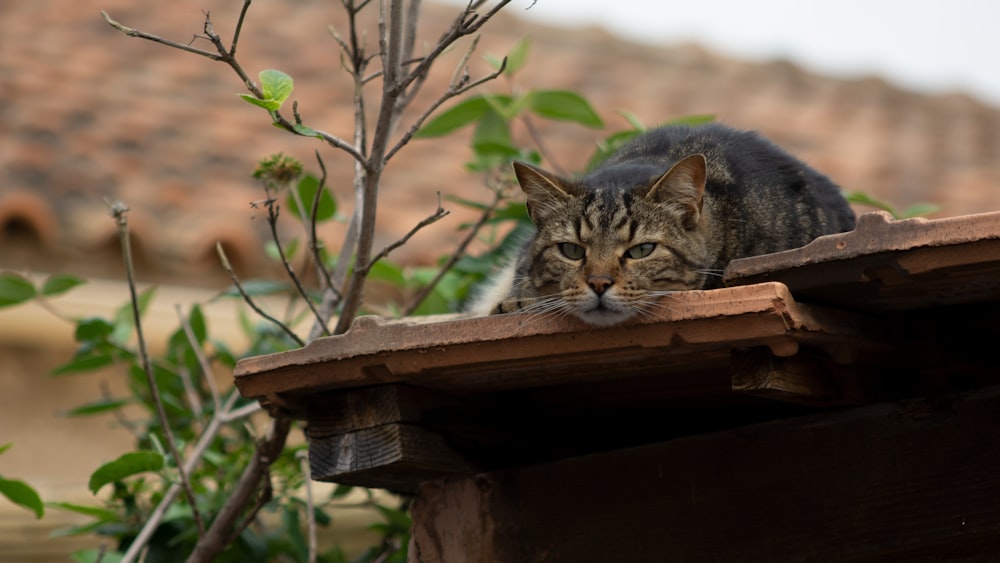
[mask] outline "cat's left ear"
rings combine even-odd
[[[572,198],[564,180],[555,175],[541,169],[516,160],[513,165],[516,176],[521,187],[527,197],[527,208],[530,218],[536,224],[551,210],[558,209]]]
[[[695,154],[687,157],[678,162],[654,182],[646,196],[655,201],[677,207],[684,213],[684,222],[686,227],[690,229],[695,227],[700,218],[707,175],[707,163],[703,154]]]

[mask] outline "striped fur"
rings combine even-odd
[[[818,236],[851,230],[855,217],[834,183],[759,135],[714,124],[697,127],[670,126],[643,133],[591,172],[577,180],[567,180],[525,163],[514,164],[537,233],[471,309],[484,313],[523,311],[541,315],[573,315],[590,324],[606,327],[658,309],[662,296],[678,291],[720,287],[722,270],[731,259],[774,252],[804,245]]]

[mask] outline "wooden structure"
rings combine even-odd
[[[513,315],[387,321],[359,317],[348,334],[318,340],[299,350],[240,361],[236,383],[245,396],[257,398],[272,412],[307,420],[313,478],[415,493],[411,562],[925,560],[990,560],[1000,556],[1000,365],[991,348],[1000,333],[1000,213],[936,220],[894,221],[879,212],[861,217],[856,231],[822,238],[801,249],[734,262],[725,272],[730,288],[666,296],[658,315],[599,330],[572,320]]]

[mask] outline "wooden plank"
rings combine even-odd
[[[469,410],[465,407],[469,400],[435,391],[403,385],[384,385],[373,387],[315,395],[307,404],[307,435],[313,439],[323,438],[393,423],[429,424],[439,411]]]
[[[680,293],[665,297],[667,303],[658,315],[619,326],[597,329],[570,318],[539,318],[521,313],[420,324],[359,318],[348,334],[319,339],[298,350],[241,360],[235,370],[237,387],[248,397],[282,397],[293,404],[297,393],[307,398],[319,391],[398,383],[464,392],[488,392],[637,376],[645,372],[661,373],[675,363],[688,370],[728,361],[728,352],[732,347],[767,346],[778,356],[794,355],[801,343],[847,351],[857,357],[869,350],[885,351],[889,345],[881,339],[881,323],[854,314],[801,305],[780,283],[759,285]],[[608,359],[614,357],[616,364],[632,366],[632,372],[608,368]]]
[[[414,525],[411,561],[450,563],[454,561],[571,561],[575,562],[644,561],[899,561],[997,560],[1000,551],[1000,386],[939,400],[873,405],[841,412],[752,425],[737,429],[542,465],[422,484],[413,508]]]
[[[387,489],[402,492],[412,492],[415,483],[448,475],[472,474],[479,470],[477,466],[450,447],[441,435],[415,426],[404,424],[387,424],[334,436],[311,440],[309,446],[310,469],[314,480]]]
[[[905,311],[960,304],[1000,300],[1000,212],[930,220],[919,218],[895,221],[885,212],[862,214],[854,231],[822,237],[799,249],[733,261],[726,268],[725,277],[727,284],[752,284],[777,281],[786,284],[799,300],[870,311]]]
[[[912,395],[919,380],[915,378],[913,370],[905,370],[904,366],[874,368],[855,364],[839,364],[829,356],[805,349],[795,356],[784,358],[776,356],[765,348],[752,348],[732,351],[731,391],[770,399],[817,407],[852,406],[875,402],[879,399]]]

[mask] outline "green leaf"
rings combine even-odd
[[[246,101],[252,104],[270,111],[275,111],[280,108],[280,104],[275,100],[271,99],[261,99],[249,94],[241,93],[237,94]]]
[[[507,61],[504,73],[509,76],[512,75],[524,67],[528,57],[531,43],[528,38],[523,38],[507,53]]]
[[[21,275],[10,272],[0,274],[0,307],[10,306],[20,304],[33,299],[37,294],[33,283]]]
[[[319,179],[311,175],[307,175],[300,179],[295,188],[305,208],[304,212],[300,211],[294,194],[289,193],[286,203],[290,213],[301,220],[307,219],[311,216],[313,201],[319,188]],[[317,222],[327,221],[335,216],[337,209],[336,201],[328,189],[324,188],[320,194],[316,217]]]
[[[89,403],[76,407],[65,412],[64,416],[68,417],[81,416],[88,416],[105,413],[111,411],[116,410],[126,405],[133,403],[132,399],[103,399]]]
[[[81,505],[73,503],[63,502],[50,502],[46,504],[52,508],[56,508],[83,515],[96,519],[101,523],[110,522],[117,522],[121,521],[121,517],[118,512],[99,507]]]
[[[368,274],[368,279],[383,281],[388,283],[398,288],[405,287],[405,277],[401,268],[385,260],[380,260],[371,267]]]
[[[388,523],[402,532],[406,532],[411,527],[411,519],[404,511],[392,508],[382,505],[376,504],[375,508]]]
[[[563,90],[541,90],[531,92],[528,98],[528,108],[537,115],[551,119],[576,122],[585,126],[595,128],[603,128],[603,122],[589,103],[581,96],[575,92]]]
[[[12,443],[8,443],[6,444],[0,445],[0,454],[2,454],[11,448],[13,444]]]
[[[87,283],[83,279],[68,275],[53,275],[46,279],[42,286],[41,291],[42,295],[48,297],[59,295],[66,292],[75,287]]]
[[[104,464],[91,475],[89,482],[89,488],[94,495],[106,484],[113,483],[139,473],[160,471],[164,464],[164,457],[158,453],[149,451],[139,451],[124,454],[114,461]]]
[[[98,549],[85,549],[74,552],[71,556],[72,561],[75,563],[106,563],[120,563],[124,558],[124,554],[114,551],[109,551]]]
[[[243,290],[252,297],[282,293],[288,291],[290,287],[288,283],[268,280],[248,280],[241,283]],[[243,298],[239,291],[235,286],[230,286],[219,295],[223,297]]]
[[[897,218],[900,219],[904,219],[928,215],[936,212],[940,210],[940,206],[929,203],[918,203],[900,212]]]
[[[279,106],[273,109],[276,110],[287,100],[293,89],[293,79],[288,75],[280,71],[272,69],[268,69],[260,72],[258,76],[261,83],[261,88],[265,99],[274,100]]]
[[[430,138],[443,136],[480,119],[490,110],[491,104],[482,96],[473,96],[442,112],[421,127],[413,137],[418,138]]]
[[[354,489],[354,487],[345,485],[337,484],[331,492],[330,497],[331,500],[336,499],[343,498],[350,494]]]
[[[109,353],[96,353],[76,358],[54,369],[50,372],[53,376],[92,371],[108,366],[112,364],[114,360],[114,356]]]
[[[314,137],[322,139],[324,138],[322,134],[315,130],[311,128],[301,124],[293,124],[293,130],[300,135]]]
[[[623,117],[626,121],[634,130],[639,131],[645,131],[646,128],[643,122],[634,114],[625,110],[619,110],[615,112]]]
[[[506,158],[512,158],[518,155],[519,151],[513,144],[508,122],[497,112],[492,110],[485,113],[477,124],[472,143],[475,153],[480,156],[500,156]]]
[[[131,302],[127,302],[117,309],[113,317],[113,324],[116,326],[110,339],[120,344],[124,344],[128,339],[134,329],[135,323],[133,308]],[[152,286],[139,293],[136,296],[140,317],[148,310],[156,291],[156,286]]]
[[[290,95],[293,89],[293,80],[289,75],[277,70],[269,69],[260,72],[258,76],[261,84],[262,98],[241,92],[239,96],[248,102],[272,112],[278,111]],[[308,136],[315,136],[316,132],[303,126],[303,130],[309,130]]]
[[[13,479],[6,479],[0,478],[0,493],[15,504],[33,511],[38,519],[42,518],[44,514],[44,505],[37,491],[22,481]]]
[[[108,338],[114,330],[114,325],[105,319],[96,317],[92,317],[79,320],[75,331],[75,340],[78,342],[89,342],[102,341]]]
[[[596,150],[589,161],[586,170],[592,170],[602,163],[628,141],[642,133],[644,131],[637,129],[617,132],[598,142]]]

